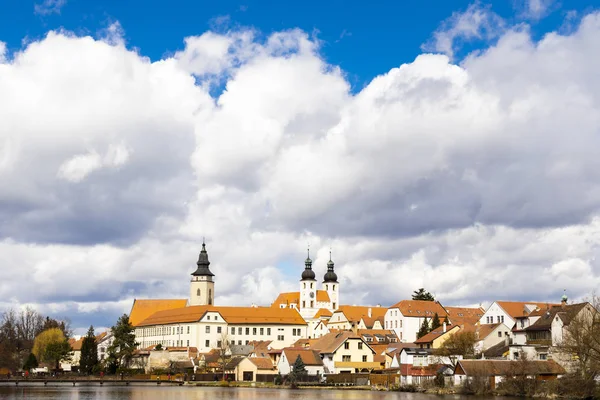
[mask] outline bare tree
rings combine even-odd
[[[439,357],[447,357],[450,361],[454,369],[461,355],[464,358],[473,358],[475,353],[474,346],[476,342],[476,337],[474,332],[465,332],[459,331],[459,332],[452,334],[447,340],[443,342],[439,349],[435,349],[434,354]]]
[[[592,295],[589,301],[583,308],[565,312],[563,316],[559,314],[563,321],[562,338],[559,342],[557,348],[562,359],[572,366],[576,373],[583,382],[592,384],[596,379],[600,377],[600,297]]]
[[[218,354],[218,362],[221,368],[222,374],[222,380],[225,381],[226,373],[226,369],[232,358],[232,354],[228,335],[225,331],[217,342],[215,348]]]

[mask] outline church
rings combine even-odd
[[[131,323],[135,329],[136,341],[141,349],[160,345],[164,347],[196,347],[201,352],[207,352],[216,348],[222,348],[224,342],[230,345],[242,345],[257,340],[269,340],[273,348],[281,348],[292,345],[299,339],[312,337],[312,327],[339,308],[339,283],[330,257],[320,290],[318,289],[316,277],[309,254],[305,262],[305,267],[301,275],[298,292],[281,293],[270,307],[234,307],[218,306],[214,305],[215,291],[215,276],[211,270],[205,243],[203,242],[195,269],[191,274],[188,299],[135,299],[129,317]]]

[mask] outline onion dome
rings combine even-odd
[[[197,263],[197,269],[190,275],[197,276],[214,276],[214,274],[210,271],[209,266],[210,264],[205,246],[204,240],[203,239],[202,248]]]
[[[331,259],[331,250],[330,252],[330,259],[327,264],[327,271],[324,276],[324,283],[337,283],[337,279],[338,279],[336,274],[334,271],[334,263]]]
[[[315,280],[315,276],[316,276],[313,270],[312,269],[312,261],[310,258],[309,253],[309,249],[308,251],[308,256],[306,260],[305,261],[305,269],[302,273],[301,277],[302,279],[300,280]]]

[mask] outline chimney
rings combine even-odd
[[[372,316],[372,310],[369,306],[368,311],[368,317],[371,318]]]
[[[447,326],[445,320],[443,323],[443,331],[445,334]]]

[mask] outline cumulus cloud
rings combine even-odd
[[[555,0],[525,0],[525,4],[521,7],[521,13],[523,17],[529,18],[535,20],[540,19],[546,16],[551,12],[553,7],[555,4]]]
[[[461,12],[454,12],[451,16],[441,23],[438,29],[433,33],[433,37],[427,43],[422,46],[424,51],[431,51],[445,54],[452,57],[457,49],[464,43],[476,40],[483,40],[488,41],[497,38],[503,31],[506,25],[504,20],[497,14],[492,11],[490,5],[481,5],[478,1],[469,5],[465,11]]]
[[[43,16],[53,14],[60,14],[61,9],[65,6],[68,0],[44,0],[40,3],[34,3],[34,13],[38,15],[42,15]]]
[[[589,14],[571,34],[550,33],[536,43],[525,29],[506,29],[494,45],[455,64],[444,54],[426,54],[381,74],[354,95],[342,70],[322,59],[318,43],[300,30],[277,32],[263,39],[251,29],[186,37],[184,50],[154,63],[121,43],[55,32],[28,45],[0,67],[0,176],[7,190],[0,191],[0,264],[4,272],[0,296],[13,303],[52,304],[56,312],[73,313],[84,327],[94,309],[107,320],[129,310],[132,298],[185,297],[202,238],[206,235],[218,304],[269,304],[279,291],[296,289],[309,242],[318,277],[325,272],[331,246],[342,288],[341,303],[390,305],[424,286],[446,304],[477,304],[497,299],[556,300],[564,291],[576,299],[599,287],[600,181],[597,149],[600,126],[599,69],[600,14]],[[457,34],[483,35],[481,28],[460,28]],[[222,94],[211,93],[213,82],[223,83]],[[480,14],[456,25],[487,18]]]

